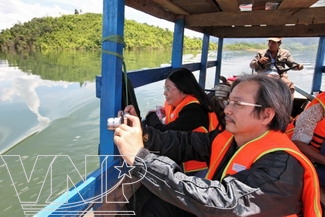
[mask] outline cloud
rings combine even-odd
[[[36,17],[47,17],[45,16],[57,17],[66,14],[73,14],[75,9],[80,10],[84,13],[88,12],[101,13],[102,11],[102,1],[98,0],[82,0],[78,1],[74,0],[70,1],[56,0],[45,0],[41,1],[37,0],[30,0],[26,1],[20,0],[12,0],[8,1],[0,1],[0,30],[10,28],[16,24],[21,23],[27,22]]]
[[[72,0],[68,1],[64,0],[14,0],[6,1],[2,0],[0,3],[0,31],[4,29],[10,28],[19,23],[24,23],[29,21],[36,17],[38,18],[47,16],[56,17],[66,14],[73,14],[76,9],[84,13],[103,13],[103,0]],[[158,26],[162,28],[166,28],[172,31],[175,29],[173,23],[160,19],[153,17],[149,15],[128,7],[126,7],[125,14],[126,19],[134,20],[140,23],[146,23],[150,25]],[[192,36],[201,37],[202,35],[189,30],[185,30],[185,35]]]
[[[140,23],[146,23],[150,25],[157,26],[161,28],[166,28],[170,30],[170,31],[174,31],[174,23],[161,19],[157,18],[142,12],[136,10],[132,8],[126,7],[125,11],[125,15],[126,19],[133,20],[134,20]],[[185,35],[193,37],[201,37],[204,35],[203,34],[195,32],[195,31],[185,29]]]
[[[150,25],[158,26],[162,28],[166,28],[173,31],[174,26],[172,22],[165,21],[165,20],[154,17],[145,13],[141,12],[129,7],[126,7],[125,12],[125,18],[130,20],[134,20],[141,23],[146,23]]]

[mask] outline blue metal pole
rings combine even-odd
[[[315,66],[311,93],[318,92],[321,90],[322,76],[324,65],[325,47],[325,36],[321,36],[319,39],[318,49],[316,57],[316,61]]]
[[[102,46],[102,57],[101,76],[97,76],[96,81],[96,94],[99,99],[100,97],[100,138],[99,149],[98,151],[100,155],[112,155],[118,153],[113,141],[113,131],[107,130],[107,119],[110,117],[114,117],[117,115],[117,111],[121,109],[121,98],[122,92],[121,88],[122,84],[122,61],[121,56],[123,56],[123,44],[116,42],[124,36],[124,0],[103,0],[103,16],[102,35],[103,39]],[[103,158],[99,160],[102,162]]]
[[[182,66],[183,51],[184,35],[184,19],[182,18],[176,20],[174,28],[173,44],[172,47],[172,60],[171,64],[172,68],[177,68]]]
[[[199,83],[202,88],[205,89],[206,80],[207,66],[208,57],[209,45],[209,41],[210,37],[209,35],[205,33],[203,37],[203,40],[201,52],[201,67],[199,77]]]
[[[223,38],[219,38],[218,40],[218,44],[217,59],[216,70],[215,81],[215,85],[218,84],[219,84],[220,77],[221,73],[222,55],[223,51],[223,40],[224,40]]]

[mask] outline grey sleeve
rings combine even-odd
[[[222,182],[195,177],[187,176],[181,172],[179,166],[167,157],[151,154],[147,149],[142,149],[137,156],[145,161],[136,160],[134,164],[135,168],[132,172],[136,177],[144,177],[141,181],[148,189],[162,199],[198,216],[247,216],[251,215],[262,216],[283,216],[298,212],[301,206],[300,200],[303,183],[302,178],[303,170],[297,161],[285,152],[276,152],[268,154],[264,156],[254,163],[250,169],[240,172],[233,176],[227,176]]]

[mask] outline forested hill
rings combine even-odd
[[[102,14],[87,13],[85,14],[64,15],[56,18],[51,17],[35,18],[28,22],[21,24],[15,24],[12,28],[4,30],[0,33],[0,48],[2,51],[13,50],[41,50],[74,49],[79,49],[92,50],[101,49],[102,37]],[[170,48],[173,40],[172,35],[173,34],[170,30],[161,28],[146,24],[141,24],[131,20],[126,20],[125,27],[125,36],[124,34],[125,49],[131,50],[147,48],[158,49]],[[185,49],[199,49],[201,46],[201,39],[198,39],[186,37],[184,43]],[[216,46],[214,42],[210,46]]]

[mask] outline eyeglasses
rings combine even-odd
[[[226,99],[228,100],[223,100],[223,103],[226,108],[229,104],[230,105],[234,108],[240,108],[242,106],[247,106],[258,107],[262,107],[262,105],[251,103],[238,101],[236,100],[232,100]]]
[[[178,89],[177,88],[173,88],[166,86],[162,87],[164,88],[164,91],[168,92],[174,90]]]

